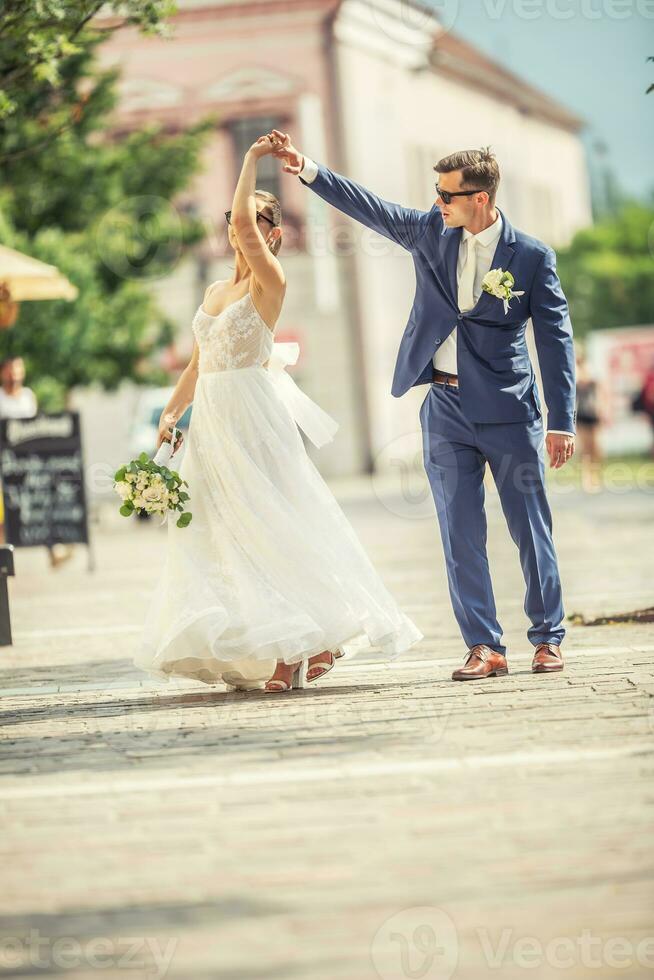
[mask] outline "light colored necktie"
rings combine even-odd
[[[467,237],[467,250],[466,257],[459,281],[458,288],[458,304],[460,310],[469,310],[475,305],[473,292],[475,279],[477,254],[476,249],[477,240],[474,236]]]

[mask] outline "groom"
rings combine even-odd
[[[525,339],[526,321],[531,317],[548,412],[548,430],[545,442],[551,467],[559,468],[573,455],[575,435],[575,361],[569,309],[556,272],[555,251],[540,240],[514,228],[495,202],[500,176],[498,164],[490,149],[456,152],[435,164],[437,198],[431,210],[424,212],[384,200],[360,185],[297,152],[288,135],[275,130],[270,135],[287,172],[292,173],[330,204],[407,249],[413,257],[416,277],[415,301],[399,347],[391,391],[397,398],[415,385],[430,384],[420,410],[424,461],[436,507],[444,550],[452,605],[467,649],[464,665],[451,675],[458,681],[508,674],[506,650],[497,616],[487,556],[483,477],[487,461],[491,469],[511,536],[518,547],[526,586],[525,610],[532,624],[527,635],[534,648],[532,670],[537,673],[562,670],[563,608],[559,573],[552,537],[551,513],[545,493],[541,404]],[[511,272],[514,282],[502,287],[501,272]]]

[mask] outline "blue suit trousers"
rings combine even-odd
[[[525,611],[531,623],[527,636],[534,646],[542,642],[560,644],[565,634],[561,586],[553,540],[551,511],[546,496],[543,452],[544,436],[542,416],[526,422],[490,423],[469,422],[461,410],[458,389],[432,382],[420,409],[424,463],[436,508],[445,555],[450,595],[455,615],[467,648],[482,643],[502,653],[506,652],[497,615],[486,549],[487,535],[483,481],[486,463],[490,466],[510,533],[518,548],[526,587]]]

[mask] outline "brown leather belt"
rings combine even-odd
[[[432,383],[440,383],[453,386],[458,388],[458,376],[455,374],[449,374],[433,369],[432,376]]]

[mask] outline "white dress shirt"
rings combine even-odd
[[[494,223],[475,235],[463,227],[457,261],[457,286],[461,284],[461,274],[466,261],[470,239],[475,239],[476,262],[473,289],[473,300],[471,308],[476,304],[482,292],[482,282],[485,275],[490,271],[496,247],[501,234],[503,222],[501,214],[498,210]],[[457,330],[456,326],[439,347],[433,357],[433,364],[437,370],[451,374],[457,374]]]
[[[476,265],[473,290],[473,306],[477,303],[482,291],[482,282],[485,275],[490,271],[494,254],[503,226],[501,214],[498,210],[494,223],[475,235],[463,227],[457,262],[457,284],[460,284],[461,274],[466,261],[469,238],[475,238]],[[456,344],[457,328],[455,327],[439,347],[433,357],[433,364],[436,369],[451,374],[457,374]],[[318,165],[310,157],[304,156],[303,167],[300,174],[307,183],[313,182],[318,172]],[[547,430],[550,432],[574,436],[573,432],[564,432],[560,430]]]
[[[0,386],[0,418],[26,418],[36,416],[38,408],[36,396],[32,389],[23,385],[17,394],[8,394],[3,387]]]

